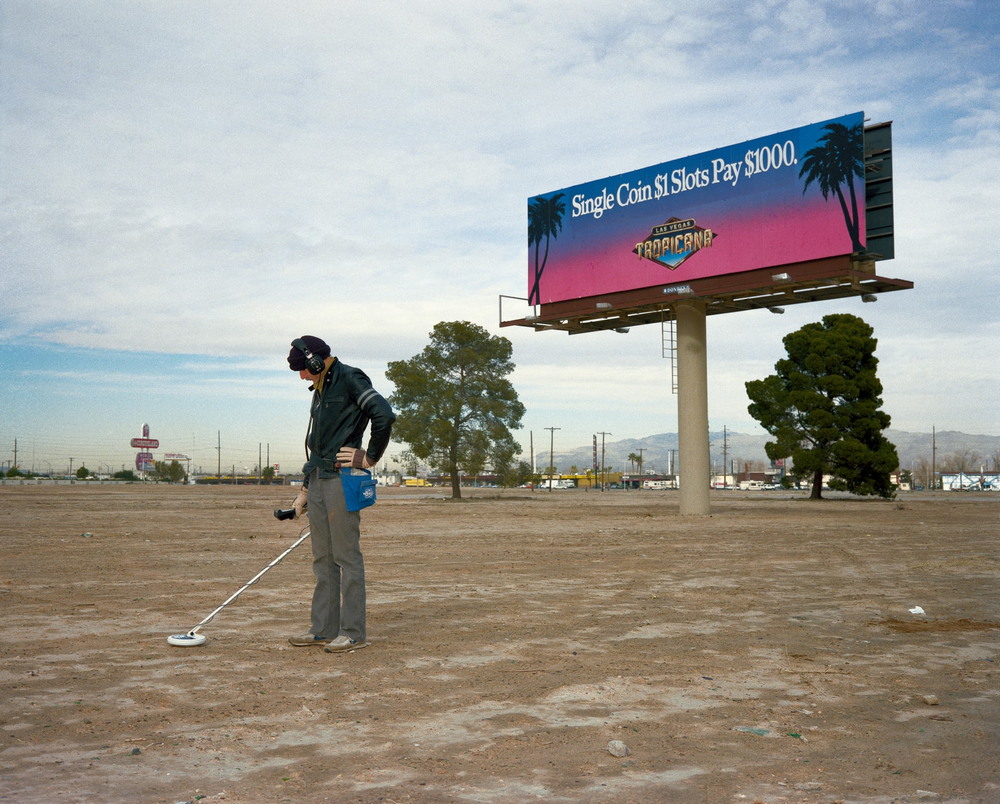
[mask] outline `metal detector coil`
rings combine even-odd
[[[204,635],[189,632],[186,634],[175,634],[167,638],[168,643],[175,646],[188,647],[197,646],[205,643],[206,639]]]
[[[182,647],[191,647],[203,645],[206,641],[206,636],[196,633],[205,625],[211,622],[213,618],[240,595],[244,591],[256,582],[269,570],[278,564],[291,552],[310,536],[310,530],[306,530],[296,541],[229,598],[199,623],[186,633],[182,634],[175,634],[168,637],[167,641],[170,645]],[[280,511],[275,511],[275,516],[280,519],[286,518],[278,516]]]

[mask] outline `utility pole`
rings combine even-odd
[[[725,490],[728,486],[728,458],[727,427],[724,426],[723,457],[723,487]]]
[[[601,490],[606,491],[605,474],[605,436],[612,435],[610,432],[600,432],[597,434],[601,435],[601,468],[600,472],[601,484]]]
[[[222,481],[221,480],[221,431],[217,431],[217,474],[218,482],[221,486]]]
[[[18,466],[17,455],[18,449],[17,438],[15,438],[14,443],[14,448],[13,453],[14,459],[13,468],[16,472]]]
[[[532,478],[530,484],[532,493],[533,493],[537,485],[534,481],[534,476],[537,475],[536,458],[533,443],[533,431],[529,431],[529,450]]]
[[[931,490],[936,489],[936,430],[935,426],[932,426],[932,469],[930,481]]]
[[[550,431],[550,451],[549,474],[549,491],[552,492],[552,478],[554,465],[553,460],[554,431],[562,429],[557,427],[543,428]]]

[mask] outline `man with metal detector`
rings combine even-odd
[[[301,379],[309,381],[313,395],[305,443],[307,460],[303,468],[304,484],[293,505],[296,517],[308,512],[316,582],[312,600],[310,633],[289,638],[294,646],[322,645],[328,653],[350,652],[367,646],[364,563],[360,545],[360,511],[345,500],[346,481],[342,481],[342,473],[374,467],[388,445],[395,416],[388,402],[373,387],[365,372],[340,362],[322,339],[308,335],[294,340],[287,359],[290,369],[298,372]],[[361,448],[363,435],[370,422],[371,431],[366,450]]]

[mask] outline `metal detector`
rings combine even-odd
[[[293,544],[278,556],[204,619],[186,633],[170,635],[166,641],[171,645],[183,647],[190,647],[202,645],[207,640],[204,635],[197,633],[202,627],[212,621],[215,616],[236,599],[239,595],[256,582],[268,571],[279,563],[291,552],[310,536],[311,530],[306,530]],[[273,514],[280,520],[294,518],[295,512],[291,509],[276,509]]]

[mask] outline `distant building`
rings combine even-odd
[[[966,491],[1000,491],[1000,473],[972,473],[959,472],[955,473],[941,473],[941,488],[945,490]]]

